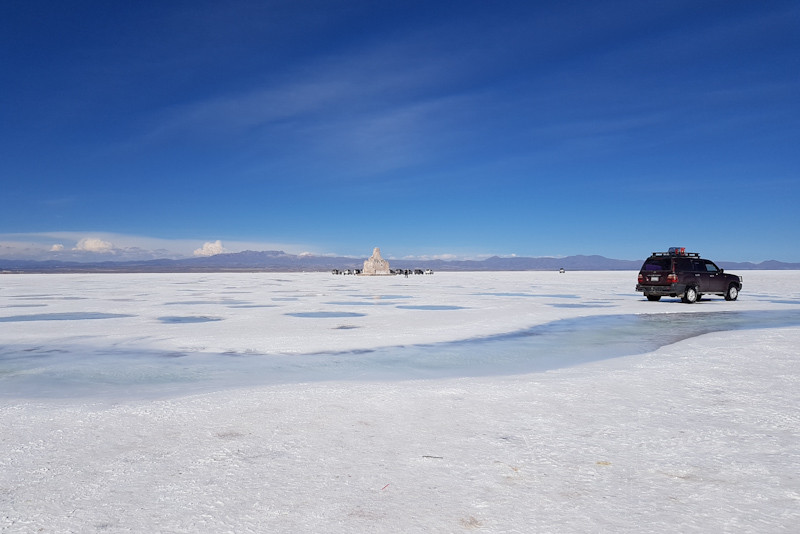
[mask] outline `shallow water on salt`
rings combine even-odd
[[[378,348],[371,350],[301,354],[218,353],[135,351],[99,346],[0,346],[0,398],[90,398],[110,400],[168,397],[235,387],[328,380],[393,380],[472,376],[504,375],[537,372],[603,359],[650,352],[662,346],[711,332],[792,326],[800,325],[800,310],[620,315],[595,316],[554,321],[517,332],[445,343]]]

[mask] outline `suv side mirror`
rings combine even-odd
[[[719,271],[718,271],[721,275],[724,271],[724,269],[723,268],[719,268]]]

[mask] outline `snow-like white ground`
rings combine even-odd
[[[731,303],[714,296],[689,306],[671,298],[652,304],[634,292],[635,272],[438,273],[432,276],[364,278],[324,274],[18,275],[0,277],[0,532],[798,532],[800,521],[800,272],[745,271],[741,299]]]

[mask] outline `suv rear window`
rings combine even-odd
[[[648,271],[656,271],[671,270],[671,259],[667,257],[651,257],[646,260],[641,270]]]

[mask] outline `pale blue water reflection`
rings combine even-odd
[[[0,396],[7,398],[82,397],[110,400],[137,398],[168,397],[235,387],[328,380],[392,380],[471,376],[505,375],[537,372],[602,359],[650,352],[662,346],[711,332],[792,326],[800,326],[800,310],[592,316],[551,322],[517,332],[445,343],[380,348],[372,350],[299,354],[144,352],[105,347],[0,346]],[[301,315],[309,320],[329,317],[324,311]]]

